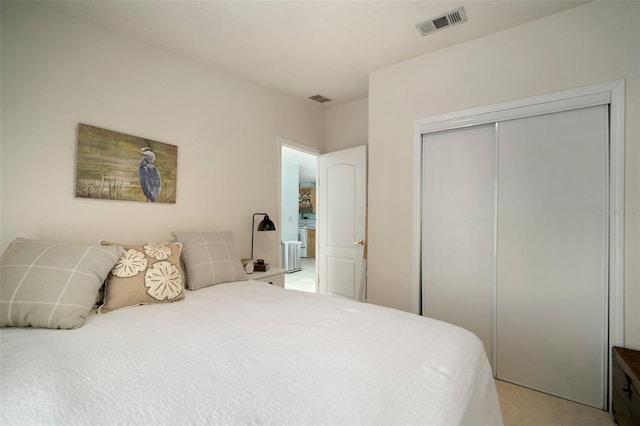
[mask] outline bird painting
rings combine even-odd
[[[143,155],[138,165],[138,171],[141,188],[147,200],[147,201],[156,202],[161,189],[161,179],[159,171],[155,164],[156,154],[148,147],[144,147],[138,151]]]
[[[75,188],[77,197],[101,199],[143,202],[157,204],[176,204],[178,146],[80,123],[78,123],[78,135]]]

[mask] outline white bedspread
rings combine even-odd
[[[87,324],[78,330],[2,329],[0,333],[1,355],[1,425],[53,424],[58,425],[223,425],[392,424],[413,425],[502,424],[494,383],[481,342],[469,332],[449,324],[382,307],[329,296],[321,296],[278,288],[262,282],[250,281],[219,285],[188,293],[185,300],[171,304],[142,306],[91,316]]]

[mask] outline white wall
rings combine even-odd
[[[414,121],[419,118],[557,91],[621,79],[626,79],[626,151],[625,174],[626,185],[625,274],[625,336],[627,345],[640,349],[640,170],[640,27],[640,2],[607,2],[591,3],[486,37],[397,64],[371,73],[369,97],[369,244],[368,301],[405,310],[411,310],[413,215],[413,157]]]
[[[325,111],[326,122],[325,127],[325,151],[326,153],[368,144],[368,98],[363,98],[358,100],[327,107]]]
[[[280,136],[307,143],[313,149],[322,150],[324,146],[324,112],[321,106],[284,96],[237,78],[67,17],[32,2],[2,2],[1,116],[1,245],[3,250],[17,236],[55,240],[95,243],[100,239],[125,242],[162,241],[169,239],[171,230],[233,230],[241,257],[249,257],[251,246],[251,225],[253,212],[268,212],[278,224]],[[74,197],[76,126],[80,122],[172,144],[179,146],[177,204],[158,204],[81,199]],[[280,249],[280,233],[275,231],[256,241],[256,255],[278,264]]]

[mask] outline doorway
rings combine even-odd
[[[316,193],[317,171],[317,154],[306,150],[289,141],[281,139],[281,227],[282,253],[281,268],[285,269],[285,288],[301,291],[317,293],[316,254],[316,224],[317,204]]]

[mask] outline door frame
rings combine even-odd
[[[412,312],[422,315],[422,272],[421,268],[422,202],[422,135],[427,133],[473,126],[504,120],[602,104],[609,104],[609,179],[608,183],[609,210],[602,213],[608,216],[609,232],[609,260],[608,283],[609,295],[606,308],[608,309],[608,346],[605,360],[610,358],[611,346],[624,346],[624,186],[625,80],[613,81],[506,102],[418,119],[414,123],[414,184],[412,260]],[[609,371],[609,384],[611,379],[611,371]]]
[[[279,170],[278,177],[278,217],[282,219],[282,148],[285,147],[299,151],[316,157],[316,162],[318,161],[318,157],[321,155],[319,150],[305,145],[282,136],[277,136],[278,162],[279,160],[278,169]],[[315,285],[315,293],[318,293],[318,272],[317,274],[318,264],[317,258],[318,252],[318,247],[316,241],[316,256],[314,259],[315,267],[314,269],[315,273],[314,277]],[[278,254],[279,261],[278,268],[282,263],[282,250],[278,250],[279,256]],[[317,178],[317,171],[316,169],[316,180]]]

